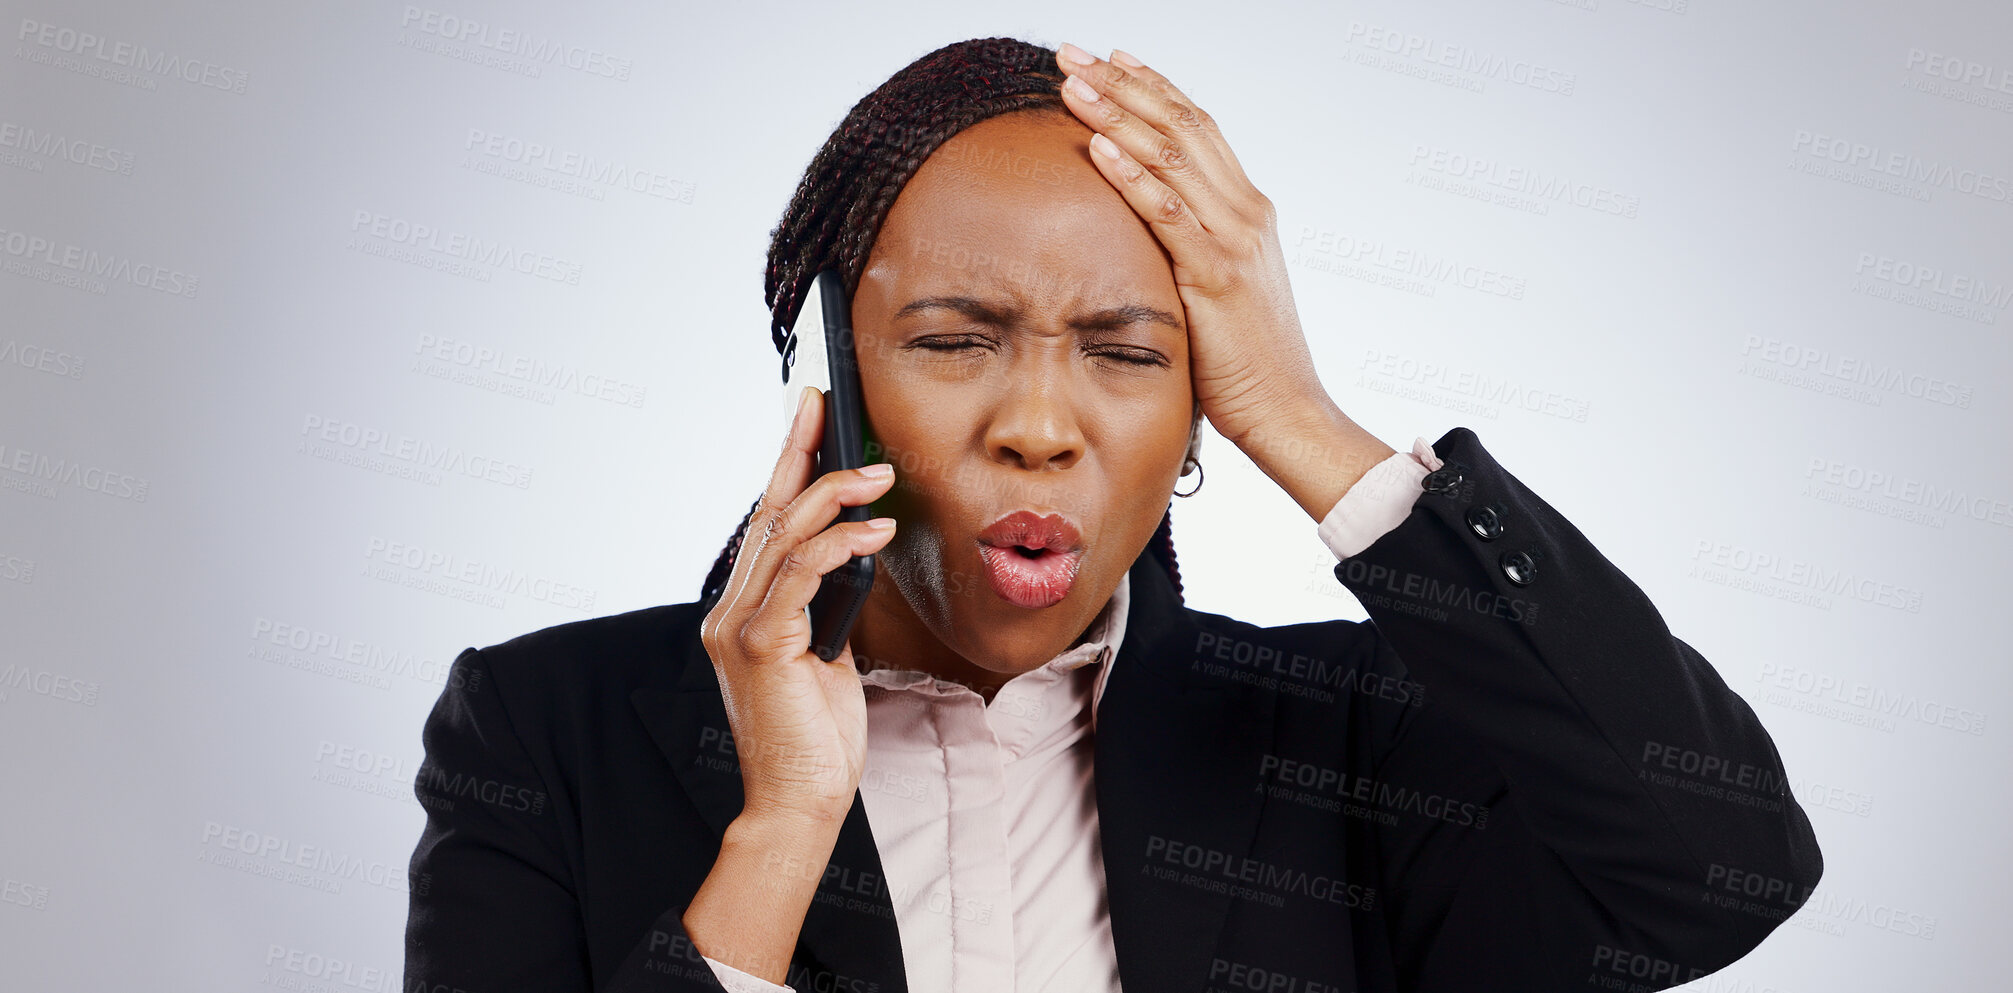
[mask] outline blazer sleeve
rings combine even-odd
[[[470,647],[461,652],[422,730],[425,755],[415,780],[415,792],[428,817],[410,863],[410,903],[405,935],[404,990],[434,993],[530,990],[553,993],[596,990],[726,991],[682,928],[682,908],[669,908],[631,950],[607,982],[596,985],[574,880],[559,807],[519,736],[483,651]]]
[[[1371,827],[1382,910],[1399,988],[1426,993],[1462,990],[1661,989],[1714,972],[1744,955],[1790,914],[1821,878],[1822,858],[1808,819],[1789,791],[1779,754],[1754,713],[1696,650],[1672,634],[1646,595],[1559,513],[1498,463],[1468,428],[1453,428],[1413,468],[1395,460],[1363,478],[1380,492],[1338,505],[1337,512],[1371,518],[1398,493],[1417,494],[1396,525],[1321,528],[1339,558],[1333,573],[1369,613],[1371,665],[1421,687],[1425,704],[1366,717],[1347,764],[1363,780],[1471,814],[1380,819]],[[1364,533],[1360,551],[1333,539],[1345,533]]]

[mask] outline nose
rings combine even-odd
[[[988,455],[996,462],[1011,467],[1037,471],[1069,468],[1082,458],[1086,445],[1077,411],[1064,376],[1034,373],[1004,386],[984,436]]]

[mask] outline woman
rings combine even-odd
[[[1822,858],[1769,738],[1749,708],[1589,541],[1459,428],[1400,454],[1356,426],[1322,389],[1295,314],[1270,203],[1254,189],[1210,118],[1150,67],[996,37],[950,45],[906,67],[856,106],[812,164],[772,242],[767,286],[778,347],[815,272],[838,265],[848,277],[866,406],[882,468],[812,475],[822,398],[806,396],[765,489],[694,601],[558,626],[462,656],[425,729],[427,757],[416,787],[430,819],[414,855],[406,989],[1061,990],[1524,990],[1664,988],[1724,967],[1757,944],[1819,880]],[[1263,628],[1184,606],[1167,513],[1177,478],[1196,471],[1200,416],[1242,449],[1306,511],[1371,618]],[[880,568],[847,650],[829,664],[811,654],[804,610],[825,571],[872,552]],[[831,525],[842,506],[873,504],[884,518]]]

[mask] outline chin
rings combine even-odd
[[[884,576],[946,647],[981,669],[1011,675],[1035,669],[1066,649],[1096,614],[1096,609],[1081,609],[1098,585],[1088,548],[1083,550],[1065,596],[1046,607],[1029,608],[1010,601],[994,588],[984,557],[975,545],[949,545],[936,534],[918,534],[919,527],[897,536],[877,557],[877,582]]]

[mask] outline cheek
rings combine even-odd
[[[941,427],[947,419],[941,415],[943,406],[913,384],[891,379],[885,375],[870,378],[863,375],[864,412],[867,424],[869,461],[885,461],[894,465],[899,479],[904,477],[923,478],[941,474]]]
[[[912,533],[919,539],[927,531],[934,537],[935,529],[947,526],[956,514],[955,475],[942,453],[917,447],[895,440],[886,442],[876,458],[894,465],[896,479],[886,494],[874,504],[876,512],[897,518],[899,525],[895,542],[900,542]],[[911,522],[919,526],[912,529]]]
[[[984,588],[983,576],[970,572],[970,566],[949,555],[945,547],[942,533],[925,518],[904,518],[897,530],[897,536],[876,556],[876,580],[886,580],[920,618],[942,630],[954,627],[953,613]]]

